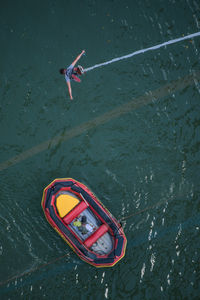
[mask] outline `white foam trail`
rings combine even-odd
[[[162,47],[168,46],[168,45],[176,43],[184,40],[193,38],[199,36],[200,36],[200,32],[198,32],[182,37],[171,40],[168,41],[151,47],[139,50],[134,52],[127,55],[112,59],[112,60],[98,64],[95,65],[91,67],[84,69],[85,72],[87,72],[99,67],[113,63],[124,59],[127,59],[136,55],[144,53],[148,51],[150,51],[158,49]]]

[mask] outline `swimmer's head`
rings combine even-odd
[[[61,68],[59,72],[60,72],[60,74],[64,75],[66,71],[66,69],[62,68]]]

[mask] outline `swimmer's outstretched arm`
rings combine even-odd
[[[69,94],[71,100],[73,100],[72,94],[71,85],[70,81],[67,81],[67,83]]]
[[[72,63],[71,65],[75,66],[75,65],[85,52],[85,50],[82,50],[82,51]]]

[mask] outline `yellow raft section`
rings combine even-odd
[[[70,195],[66,194],[62,194],[58,196],[56,200],[56,204],[58,211],[60,217],[62,218],[72,210],[80,201],[76,198]]]

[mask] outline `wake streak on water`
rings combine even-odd
[[[156,50],[162,47],[164,47],[181,41],[193,38],[199,36],[200,36],[200,32],[197,32],[183,37],[182,37],[171,40],[168,41],[154,46],[136,51],[127,55],[112,59],[112,60],[98,64],[95,65],[91,67],[84,69],[85,73],[86,72],[93,70],[93,69],[101,67],[124,59],[127,59],[136,55],[144,53],[148,51]]]
[[[77,136],[91,129],[104,124],[108,122],[113,119],[117,118],[124,114],[128,113],[133,110],[166,96],[184,88],[190,85],[200,81],[200,73],[198,71],[194,72],[194,73],[178,79],[168,84],[153,91],[146,92],[144,95],[134,99],[119,106],[93,119],[75,127],[65,131],[65,132],[52,138],[52,139],[45,141],[40,144],[33,147],[11,158],[6,161],[0,163],[0,171],[4,170],[37,154],[45,150],[52,148],[61,143]]]

